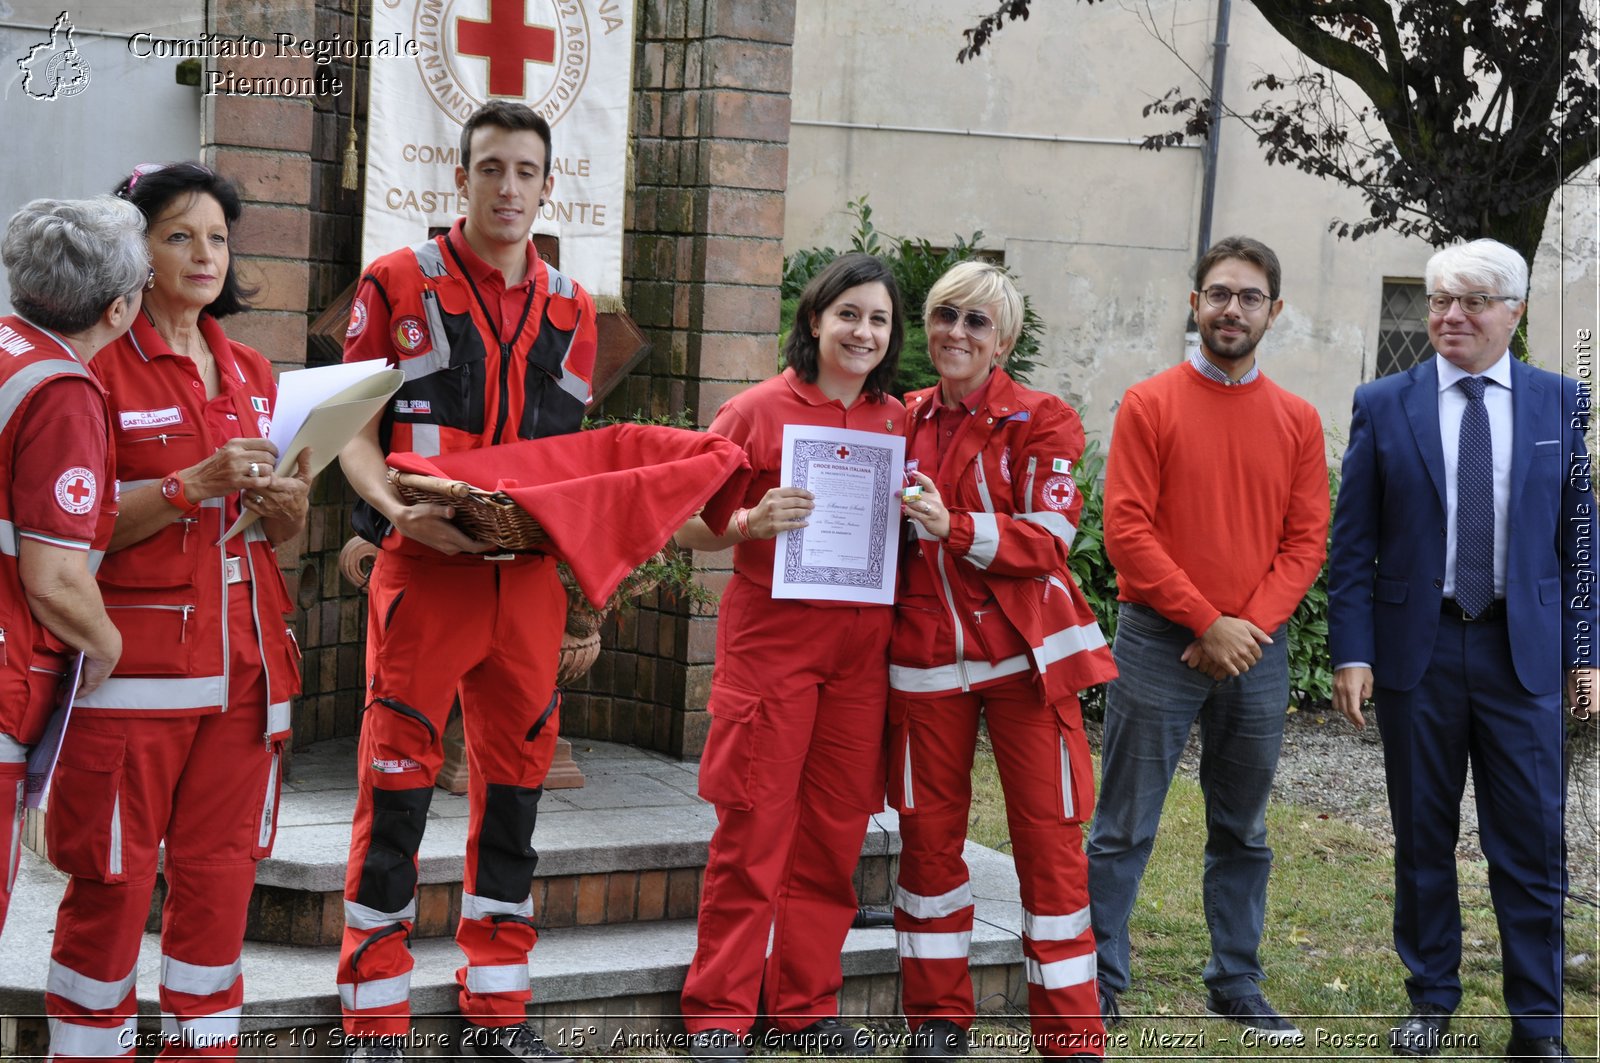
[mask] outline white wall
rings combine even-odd
[[[1002,250],[1047,325],[1043,364],[1033,382],[1078,404],[1090,432],[1104,437],[1125,388],[1180,359],[1197,237],[1203,161],[1196,147],[1140,151],[1137,140],[1178,123],[1139,111],[1175,84],[1197,97],[1208,93],[1216,4],[1185,0],[1086,4],[1063,0],[1035,3],[1029,21],[1007,25],[978,59],[961,65],[953,58],[978,10],[969,0],[804,0],[797,13],[786,249],[847,244],[852,223],[843,205],[866,193],[881,231],[943,243],[981,228],[986,247]],[[1326,425],[1343,433],[1353,387],[1374,374],[1381,287],[1385,277],[1420,278],[1431,247],[1384,233],[1351,243],[1327,232],[1333,217],[1359,221],[1367,212],[1357,194],[1296,171],[1267,166],[1250,132],[1227,121],[1221,139],[1212,238],[1240,232],[1264,240],[1281,256],[1286,310],[1261,347],[1264,371],[1319,406]],[[1592,183],[1571,190],[1540,255],[1531,307],[1534,347],[1553,368],[1578,327],[1595,327],[1595,201]],[[1240,111],[1251,109],[1250,82],[1264,72],[1291,73],[1299,57],[1245,0],[1234,0],[1224,99]],[[847,129],[847,123],[917,127],[925,132]],[[1554,236],[1564,216],[1568,253],[1559,265]],[[1160,43],[1140,18],[1151,18],[1179,54]]]
[[[176,59],[136,58],[128,49],[128,36],[145,30],[162,37],[193,39],[204,31],[202,0],[107,0],[71,7],[69,16],[75,27],[74,43],[89,64],[89,85],[76,96],[43,101],[25,95],[17,63],[33,45],[45,42],[65,0],[0,0],[0,222],[26,202],[37,197],[76,198],[107,192],[137,164],[196,158],[201,144],[201,89],[175,84]],[[0,270],[0,305],[9,311],[8,286]]]

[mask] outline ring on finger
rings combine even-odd
[[[256,494],[253,500],[255,504],[260,505],[263,503],[264,499],[261,494]]]
[[[256,462],[251,462],[248,469],[250,478],[255,478],[259,476],[259,464]]]

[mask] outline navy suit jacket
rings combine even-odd
[[[1446,488],[1438,409],[1438,372],[1433,358],[1404,373],[1381,378],[1357,388],[1334,519],[1329,559],[1329,639],[1332,663],[1368,662],[1377,687],[1408,691],[1420,681],[1431,657],[1439,625],[1445,572]],[[1512,360],[1512,456],[1507,538],[1506,611],[1516,678],[1530,694],[1545,695],[1560,690],[1565,669],[1596,662],[1598,589],[1595,585],[1596,513],[1585,440],[1590,397],[1577,381]]]

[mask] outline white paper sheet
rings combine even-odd
[[[79,653],[73,665],[63,679],[59,705],[49,720],[44,734],[29,754],[26,770],[24,805],[28,808],[44,808],[73,706],[83,667],[84,655]]]
[[[846,601],[873,604],[893,604],[899,541],[900,491],[904,465],[904,440],[899,436],[806,425],[785,425],[780,483],[807,489],[815,495],[815,506],[806,528],[777,535],[772,596],[778,598]]]
[[[278,448],[279,460],[275,473],[281,476],[292,475],[299,452],[309,447],[312,452],[311,475],[318,475],[403,384],[405,375],[379,359],[286,372],[279,379],[278,398],[272,414],[272,427],[268,439]],[[258,515],[246,510],[222,538],[225,542],[257,521]]]

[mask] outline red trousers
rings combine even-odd
[[[843,981],[839,954],[858,905],[852,882],[870,814],[882,808],[884,710],[887,691],[887,649],[892,609],[882,606],[832,608],[770,598],[766,590],[735,574],[722,598],[710,709],[713,721],[700,769],[700,794],[717,807],[718,826],[710,845],[698,920],[698,946],[682,992],[683,1019],[690,1033],[714,1027],[749,1033],[760,1005],[778,1031],[790,1032],[837,1013],[837,993]]]
[[[460,695],[470,771],[468,832],[461,917],[455,937],[468,962],[457,974],[460,1013],[479,1025],[502,1026],[524,1021],[531,994],[527,959],[538,937],[532,921],[531,884],[537,856],[532,839],[541,787],[553,757],[560,718],[555,678],[567,601],[551,556],[527,555],[500,562],[474,557],[449,558],[386,550],[380,553],[369,584],[368,670],[370,699],[362,721],[357,770],[359,786],[345,890],[345,928],[337,977],[346,1031],[353,1035],[401,1035],[409,1029],[410,934],[416,915],[417,854],[443,753],[441,738],[451,706]]]
[[[250,611],[250,595],[231,594],[229,709],[221,714],[151,719],[74,713],[48,800],[47,843],[51,861],[71,877],[58,913],[45,999],[53,1055],[105,1059],[134,1056],[136,964],[157,870],[158,848],[166,844],[162,871],[168,888],[162,912],[160,998],[165,1041],[159,1058],[234,1057],[244,990],[240,955],[257,862],[271,851],[277,816],[280,748],[266,746],[266,692]]]
[[[0,936],[3,934],[10,899],[21,860],[22,829],[25,813],[26,761],[31,748],[0,726]],[[36,648],[30,669],[27,693],[29,703],[17,718],[19,730],[26,730],[29,739],[48,717],[59,698],[64,664],[58,655]]]
[[[895,911],[905,1013],[912,1029],[935,1017],[970,1026],[975,1008],[968,963],[974,906],[963,851],[971,800],[970,778],[980,712],[986,717],[1002,785],[1023,910],[1023,944],[1034,1045],[1041,1055],[1063,1056],[1086,1051],[1103,1054],[1104,1038],[1096,990],[1095,944],[1091,928],[1082,824],[1092,813],[1094,794],[1092,763],[1076,699],[1053,706],[1043,701],[1036,678],[1025,674],[979,691],[912,698],[896,692],[890,697],[890,800],[899,812],[902,843]]]
[[[28,747],[22,745],[10,736],[0,733],[0,938],[3,936],[6,915],[21,856],[21,831],[24,814],[24,785]]]

